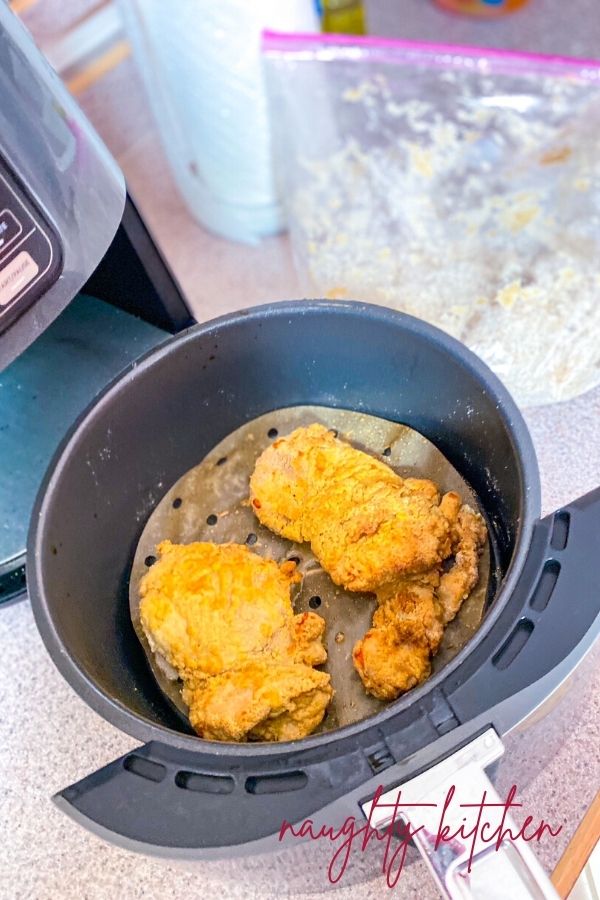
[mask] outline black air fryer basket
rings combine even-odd
[[[36,620],[53,661],[77,692],[103,717],[144,743],[139,749],[62,792],[58,802],[88,826],[128,846],[170,856],[218,856],[273,848],[283,820],[340,823],[349,815],[358,816],[377,786],[397,786],[492,729],[501,738],[557,689],[597,639],[600,603],[600,491],[596,491],[542,520],[537,463],[529,434],[511,397],[487,368],[458,342],[416,319],[382,308],[355,303],[301,301],[261,307],[196,326],[149,353],[113,382],[72,428],[56,455],[37,500],[28,545],[28,580]],[[201,740],[184,726],[157,686],[130,621],[128,580],[134,552],[145,522],[165,490],[239,425],[269,411],[300,404],[318,404],[359,410],[411,426],[435,443],[479,495],[492,534],[500,580],[478,633],[445,668],[368,720],[292,743],[232,745]]]

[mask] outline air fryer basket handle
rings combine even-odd
[[[584,496],[536,523],[529,553],[522,575],[510,600],[490,632],[477,648],[477,652],[444,687],[444,692],[459,722],[468,721],[536,682],[560,664],[600,620],[600,487]]]
[[[394,827],[397,814],[408,826],[411,831],[402,838],[406,841],[411,837],[424,860],[442,896],[448,900],[480,900],[494,896],[509,896],[514,900],[558,900],[558,895],[520,830],[514,824],[484,770],[498,760],[505,750],[494,730],[490,728],[460,749],[409,781],[362,804],[363,811],[371,826],[381,831]],[[457,821],[450,827],[445,820],[446,800],[450,799],[449,807],[457,797],[460,805],[457,817],[461,827],[456,830]],[[489,836],[484,836],[481,813]],[[445,810],[440,818],[440,804]]]

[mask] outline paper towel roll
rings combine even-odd
[[[226,237],[252,243],[285,227],[273,175],[269,121],[260,55],[260,35],[263,28],[294,31],[318,31],[319,25],[314,0],[220,0],[212,3],[182,0],[172,5],[161,0],[119,0],[126,25],[171,168],[183,196],[192,214],[207,228]]]

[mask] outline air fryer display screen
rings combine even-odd
[[[28,307],[45,293],[50,285],[58,279],[62,266],[62,254],[59,239],[30,198],[25,193],[2,161],[0,159],[0,333]]]

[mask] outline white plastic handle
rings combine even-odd
[[[438,886],[442,896],[454,900],[553,900],[559,898],[553,885],[518,828],[508,814],[505,801],[501,800],[484,769],[503,755],[503,743],[492,728],[466,746],[415,778],[363,804],[363,810],[373,828],[384,831],[395,820],[407,823],[414,841]],[[531,837],[535,830],[533,825],[525,835]]]

